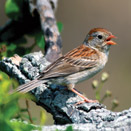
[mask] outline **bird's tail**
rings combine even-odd
[[[18,92],[22,93],[26,93],[38,87],[42,84],[48,81],[46,80],[40,80],[37,79],[33,80],[29,82],[18,87],[15,91],[11,92],[12,93]]]

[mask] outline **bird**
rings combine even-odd
[[[49,81],[55,84],[66,86],[68,90],[70,90],[82,98],[84,102],[90,103],[95,102],[97,101],[95,100],[91,100],[86,97],[80,93],[74,88],[76,84],[92,77],[99,72],[104,68],[108,60],[109,52],[111,46],[116,44],[115,42],[110,39],[115,38],[116,38],[113,34],[106,29],[102,28],[94,28],[90,30],[82,44],[76,48],[75,48],[59,58],[56,61],[52,63],[44,70],[33,80],[25,84],[21,85],[17,88],[15,92],[27,93],[28,92],[40,86],[40,85]]]

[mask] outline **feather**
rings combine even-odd
[[[14,91],[10,93],[18,92],[22,93],[26,93],[38,87],[42,84],[48,81],[46,80],[40,80],[37,79],[33,80],[29,82],[18,87],[15,91]]]

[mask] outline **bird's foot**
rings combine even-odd
[[[87,98],[83,100],[85,101],[83,102],[90,103],[99,103],[99,101],[97,100],[93,100]]]
[[[75,105],[78,105],[86,102],[87,103],[99,103],[99,101],[97,100],[91,100],[87,98],[77,91],[75,89],[71,88],[70,90],[85,100],[75,103],[77,104]]]
[[[99,103],[99,101],[97,100],[91,100],[87,98],[86,98],[82,101],[80,101],[75,104],[75,106],[85,103]]]

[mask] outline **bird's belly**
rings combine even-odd
[[[73,74],[65,77],[60,77],[56,79],[53,79],[52,82],[56,84],[64,85],[65,86],[69,84],[75,84],[88,79],[92,77],[97,73],[103,69],[103,66],[102,65],[100,66],[96,69],[96,68],[89,69],[76,73]]]
[[[88,70],[83,71],[70,75],[66,77],[66,82],[70,84],[71,82],[73,84],[78,83],[82,81],[86,80],[92,77],[100,71],[102,71],[100,70],[104,67],[101,66],[99,67],[96,69],[97,68],[90,69],[86,69]]]

